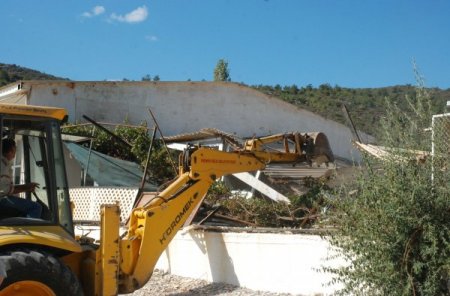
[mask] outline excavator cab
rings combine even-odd
[[[50,118],[42,118],[17,115],[3,114],[0,118],[0,122],[2,134],[2,141],[7,138],[15,140],[16,146],[16,157],[12,161],[12,183],[21,184],[33,182],[38,183],[39,187],[34,192],[20,193],[19,197],[39,203],[42,209],[40,218],[26,218],[26,213],[18,209],[11,208],[7,206],[0,207],[0,225],[61,225],[68,233],[73,233],[73,228],[70,207],[68,189],[64,163],[64,157],[59,133],[60,129],[58,121]],[[5,158],[0,165],[5,165]]]
[[[19,295],[82,295],[82,290],[77,278],[68,264],[62,261],[63,257],[72,254],[81,254],[83,250],[80,244],[75,240],[61,138],[60,131],[60,124],[67,116],[66,110],[59,108],[0,104],[0,119],[1,143],[7,139],[15,140],[16,151],[14,159],[2,159],[0,163],[3,179],[3,173],[8,177],[1,182],[20,184],[34,182],[40,185],[34,192],[20,193],[14,198],[22,198],[40,204],[42,209],[40,217],[30,218],[21,210],[8,208],[8,203],[2,203],[0,207],[0,296]],[[8,186],[0,186],[0,199],[13,195],[12,188]]]

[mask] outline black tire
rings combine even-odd
[[[22,281],[33,281],[38,282],[46,286],[57,296],[83,296],[83,292],[80,284],[77,278],[70,269],[66,266],[57,258],[47,253],[28,249],[22,249],[15,251],[0,253],[0,265],[4,266],[7,275],[0,286],[0,291],[6,288],[10,285]]]

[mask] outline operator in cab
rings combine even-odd
[[[5,212],[9,209],[23,213],[23,216],[30,218],[41,218],[42,207],[39,203],[26,199],[15,196],[13,195],[25,192],[33,192],[39,187],[38,183],[31,182],[26,184],[14,185],[13,181],[12,166],[12,161],[15,157],[16,153],[16,145],[15,140],[8,138],[2,140],[2,150],[0,180],[0,209]]]

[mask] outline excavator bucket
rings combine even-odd
[[[308,133],[292,132],[294,133],[277,134],[264,137],[254,138],[246,141],[244,147],[244,151],[255,153],[259,157],[271,163],[298,163],[303,162],[320,164],[332,162],[335,160],[327,138],[325,134],[321,132],[312,132]]]
[[[334,156],[329,143],[328,139],[324,133],[320,132],[315,132],[313,133],[308,133],[308,136],[312,138],[313,140],[313,146],[312,151],[310,151],[307,155],[309,154],[312,160],[317,163],[324,163],[334,162]]]

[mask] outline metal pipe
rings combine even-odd
[[[161,130],[160,129],[155,117],[153,114],[153,113],[149,107],[148,110],[155,124],[155,126],[159,132],[161,137],[161,139],[168,155],[168,157],[171,163],[173,169],[176,175],[178,173],[177,170],[177,169],[170,155],[170,153],[168,149]]]
[[[84,118],[90,122],[103,131],[110,135],[115,139],[119,141],[121,143],[125,145],[130,148],[132,148],[132,145],[112,132],[102,126],[92,119],[91,119],[85,115],[83,115],[83,119]]]

